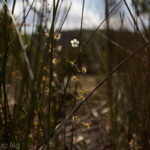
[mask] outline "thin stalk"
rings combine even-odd
[[[107,92],[108,100],[107,105],[109,109],[108,113],[107,114],[107,124],[109,128],[110,140],[111,145],[112,149],[116,149],[115,147],[113,133],[113,107],[112,109],[113,101],[113,93],[112,89],[113,91],[112,81],[112,77],[110,77],[107,81]],[[111,71],[113,66],[112,65],[113,60],[112,62],[113,53],[112,46],[111,42],[107,41],[106,40],[107,44],[106,42],[107,50],[107,68],[108,66],[107,73],[109,73]],[[105,0],[105,9],[106,25],[106,34],[109,39],[110,39],[111,35],[110,30],[109,13],[109,1],[107,0]]]
[[[3,76],[2,81],[3,90],[4,100],[4,123],[5,121],[4,125],[5,141],[8,145],[9,144],[8,141],[9,143],[8,137],[7,122],[7,113],[8,101],[6,91],[6,77],[5,79],[6,75],[6,69],[7,57],[8,47],[7,32],[7,8],[5,4],[4,9],[4,14],[5,12],[4,17],[5,15],[4,20],[4,28],[3,26],[4,30],[4,57],[2,71],[2,78]],[[6,3],[8,2],[6,1],[5,1]]]
[[[57,33],[60,33],[63,26],[65,22],[65,20],[66,20],[72,5],[72,2],[71,2],[68,9],[63,21],[59,29],[59,32]],[[61,99],[57,113],[55,119],[55,123],[56,125],[59,118],[59,115],[63,104],[63,100]]]
[[[26,12],[25,5],[25,0],[23,0],[23,20],[26,20],[25,15],[26,17],[25,12]],[[25,42],[26,44],[26,24],[24,22],[24,32]]]
[[[35,1],[36,0],[32,0],[34,1],[32,2],[29,9],[27,13],[24,17],[22,22],[19,28],[19,31],[21,31],[21,29],[26,20],[26,19],[28,16],[32,8]]]
[[[33,16],[32,28],[31,39],[30,44],[30,48],[28,49],[32,49],[33,41],[33,33],[34,35],[33,31],[34,33],[35,20],[36,16],[35,18],[35,10]],[[36,6],[36,1],[35,3],[35,8]],[[32,1],[34,2],[35,0]]]
[[[80,33],[79,41],[80,41],[79,47],[79,51],[81,51],[82,35],[83,23],[84,10],[85,4],[85,0],[83,0],[82,5],[82,9],[81,20]],[[66,123],[65,121],[64,130],[64,150],[66,146]],[[64,104],[65,118],[66,116],[66,100],[65,99],[66,95],[66,91],[64,91],[64,99],[63,97]],[[72,134],[72,136],[73,136],[73,135]]]
[[[80,33],[79,42],[80,40],[79,49],[81,51],[82,37],[83,24],[84,10],[85,4],[85,0],[83,0],[82,7],[82,13],[81,20]]]
[[[42,59],[45,60],[42,63],[40,68],[39,79],[41,81],[43,73],[43,65],[44,67],[47,62],[47,60],[49,60],[49,66],[50,64],[51,68],[50,71],[51,74],[52,65],[51,66],[52,61],[53,55],[52,51],[53,51],[54,44],[55,40],[54,42],[54,34],[53,36],[54,32],[53,34],[54,30],[55,20],[57,10],[60,0],[58,0],[56,6],[54,10],[56,10],[53,13],[53,18],[51,26],[49,31],[49,35],[50,35],[47,39],[46,44],[46,48],[44,50],[44,54]],[[51,98],[50,98],[52,95],[52,93],[49,93],[52,91],[49,91],[48,105],[47,114],[47,126],[49,131],[49,129],[50,123],[49,125],[50,119],[50,110]],[[52,47],[51,46],[52,52],[51,50],[50,56],[48,55],[47,57],[47,52],[49,51],[50,45],[50,43],[52,43],[53,45],[51,45]],[[53,86],[51,86],[52,81],[52,77],[51,79],[52,73],[50,76],[50,77],[49,88]],[[38,90],[40,87],[40,83],[39,81],[37,88],[38,86]],[[50,58],[51,58],[50,61],[49,58]]]
[[[60,26],[58,33],[60,33],[65,22],[67,18],[72,5],[72,2],[71,2],[68,9],[66,14],[63,20],[61,25]]]
[[[54,30],[55,20],[56,14],[55,10],[56,12],[55,7],[55,0],[53,0],[53,19],[51,29],[52,32],[50,33],[52,34],[51,39],[52,37],[51,41],[51,45],[50,58],[50,75],[49,79],[50,77],[49,86],[49,93],[48,108],[48,137],[50,134],[50,123],[51,111],[50,113],[51,109],[52,96],[53,90],[52,92],[53,89],[52,88],[53,74],[53,55],[54,41]]]
[[[14,0],[13,3],[12,9],[11,13],[14,14],[15,7],[16,3],[16,0]]]

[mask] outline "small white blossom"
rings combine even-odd
[[[72,40],[71,41],[72,47],[78,47],[79,43],[80,42],[76,39]]]

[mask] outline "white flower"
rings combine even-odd
[[[79,43],[80,42],[76,39],[72,40],[71,41],[72,47],[78,47]]]

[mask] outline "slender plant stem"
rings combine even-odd
[[[55,10],[55,0],[53,0],[53,19],[51,29],[51,42],[50,57],[50,62],[49,60],[50,64],[50,68],[49,72],[50,70],[49,85],[49,93],[48,108],[48,137],[50,134],[50,124],[51,110],[52,96],[52,92],[53,94],[52,89],[53,91],[52,87],[53,75],[53,55],[54,41],[54,32],[55,18],[56,15]]]
[[[3,91],[4,99],[4,118],[5,124],[4,128],[6,129],[4,129],[5,135],[5,141],[8,145],[8,138],[7,123],[7,113],[8,101],[6,91],[6,77],[5,79],[6,73],[6,69],[7,57],[8,47],[7,32],[7,8],[5,5],[4,10],[5,14],[4,21],[4,58],[3,62],[2,75],[3,76],[2,81],[3,89],[4,93]],[[6,3],[8,2],[6,1],[5,1]]]
[[[11,13],[14,14],[15,7],[16,3],[16,0],[14,0],[13,3],[12,9]]]

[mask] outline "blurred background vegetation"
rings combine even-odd
[[[129,150],[150,150],[150,91],[150,53],[149,48],[150,22],[150,2],[147,0],[112,0],[92,1],[89,3],[96,3],[97,7],[97,13],[103,7],[104,20],[100,20],[99,26],[91,28],[84,28],[84,13],[86,0],[79,0],[81,6],[80,27],[72,30],[62,29],[73,4],[71,1],[66,1],[71,5],[67,5],[66,10],[62,12],[63,0],[52,0],[49,5],[47,0],[42,1],[32,0],[12,1],[12,8],[8,7],[10,2],[2,0],[0,10],[0,149],[5,149],[38,150],[46,150],[50,149],[57,150]],[[17,22],[17,16],[14,15],[15,11],[15,6],[19,2],[23,5],[23,10],[21,13],[22,20]],[[70,40],[77,39],[80,43],[77,48],[71,46]],[[27,16],[32,13],[31,25],[26,22]],[[58,21],[59,27],[55,26]],[[116,70],[113,69],[119,65]],[[134,52],[138,49],[138,53]],[[129,60],[127,56],[131,56]],[[102,80],[102,84],[98,85]]]

